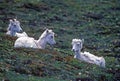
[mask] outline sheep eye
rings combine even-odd
[[[80,44],[77,44],[78,47]]]
[[[53,36],[50,37],[53,38]]]

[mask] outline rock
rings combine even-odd
[[[120,10],[120,7],[111,7],[113,8],[109,8],[112,10]]]
[[[84,15],[84,16],[97,20],[104,18],[102,14],[100,14],[88,12],[88,13]]]
[[[45,10],[46,11],[50,9],[49,6],[45,5],[47,4],[42,3],[37,5],[38,4],[26,3],[21,7],[23,7],[36,10],[37,11]]]
[[[120,40],[118,39],[116,39],[112,41],[112,43],[114,46],[115,47],[120,47]]]
[[[5,78],[1,81],[11,81],[7,78]]]
[[[119,56],[120,51],[120,47],[116,47],[118,48],[113,48],[113,52],[118,53],[119,57],[120,55]]]
[[[87,77],[83,78],[76,78],[76,80],[74,81],[93,81],[91,78]]]
[[[32,64],[32,60],[26,60],[22,63],[27,64]]]
[[[103,49],[104,53],[109,53],[113,52],[109,49],[104,49],[104,51]]]

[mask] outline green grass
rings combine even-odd
[[[9,1],[8,2],[4,1],[0,3],[0,80],[19,81],[70,81],[74,81],[78,78],[90,78],[94,81],[119,81],[120,79],[119,74],[120,76],[120,57],[119,52],[120,54],[120,49],[119,45],[120,41],[119,37],[120,35],[120,15],[119,17],[120,11],[119,0],[26,0],[13,0],[13,2]],[[44,50],[25,48],[14,49],[13,45],[17,37],[12,37],[5,35],[9,22],[9,18],[17,18],[21,23],[23,29],[28,35],[38,39],[42,32],[47,28],[52,29],[57,35],[55,39],[57,43],[54,47],[55,48],[51,50],[49,46]],[[77,60],[73,58],[75,54],[71,51],[72,45],[71,47],[71,42],[73,38],[82,38],[85,40],[83,48],[84,51],[88,51],[98,56],[103,56],[106,61],[106,68],[101,68],[98,66]]]

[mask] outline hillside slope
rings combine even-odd
[[[118,0],[26,0],[1,0],[0,3],[0,80],[11,81],[52,81],[56,80],[57,81],[70,81],[70,80],[74,81],[77,79],[81,79],[91,81],[119,81],[120,79],[120,37],[120,1]],[[9,18],[17,18],[21,22],[21,26],[28,35],[38,39],[42,32],[47,28],[52,29],[57,35],[55,39],[57,43],[52,50],[49,46],[44,50],[32,49],[26,48],[14,49],[13,47],[16,37],[12,37],[5,35],[9,22]],[[103,56],[106,61],[106,68],[101,68],[95,65],[86,63],[81,61],[79,61],[73,58],[74,54],[71,50],[71,42],[73,38],[81,38],[85,39],[83,51],[88,51],[98,56]]]

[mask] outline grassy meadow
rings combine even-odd
[[[120,81],[120,0],[0,0],[0,81],[76,81],[79,79],[82,81]],[[56,42],[57,42],[53,49],[48,45],[45,50],[40,49],[22,48],[16,49],[13,47],[14,43],[17,38],[9,36],[5,34],[9,23],[9,19],[16,18],[20,21],[22,29],[31,37],[38,39],[39,37],[46,28],[51,29],[58,35],[55,38]],[[74,59],[74,54],[71,50],[71,43],[73,38],[79,38],[85,40],[83,46],[84,44],[82,51],[88,51],[93,54],[97,56],[103,56],[106,61],[106,68],[100,68],[99,66]]]

